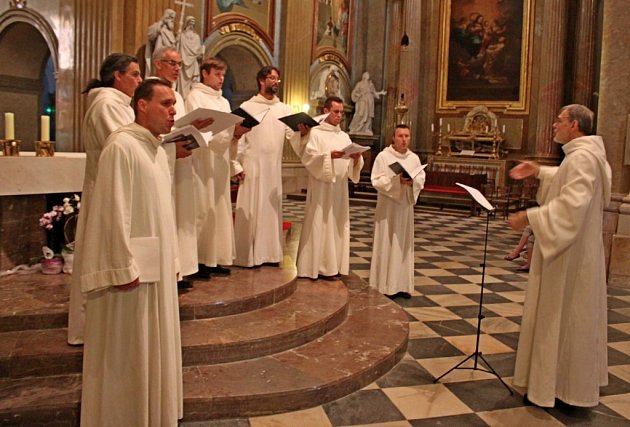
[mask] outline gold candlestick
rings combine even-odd
[[[55,152],[55,141],[36,141],[36,157],[53,157]]]
[[[442,148],[442,140],[443,136],[440,128],[437,133],[435,133],[433,134],[437,136],[437,140],[438,144],[437,150],[435,153],[436,156],[441,156],[443,155]]]
[[[3,150],[3,156],[19,156],[20,140],[12,139],[2,139],[0,142],[2,146]]]

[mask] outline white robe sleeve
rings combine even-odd
[[[539,205],[545,204],[551,183],[558,169],[558,166],[541,166],[537,178],[539,181],[539,187],[537,192],[536,199]]]
[[[83,292],[89,292],[113,286],[127,284],[132,282],[139,277],[139,270],[132,257],[130,244],[131,210],[133,201],[131,160],[125,150],[116,144],[112,144],[103,151],[99,163],[99,170],[94,188],[93,197],[85,231],[83,264],[81,270],[82,274],[81,281]],[[99,249],[104,245],[110,249],[106,251]]]
[[[393,199],[397,199],[400,197],[401,187],[399,176],[393,174],[389,167],[385,153],[377,155],[374,163],[371,175],[371,180],[372,186],[376,189],[378,193]]]
[[[356,184],[360,181],[360,174],[364,164],[364,160],[362,155],[356,160],[350,159],[348,167],[348,176],[352,182]]]
[[[547,259],[552,259],[564,252],[575,240],[583,228],[582,224],[586,221],[594,191],[594,185],[598,178],[599,168],[596,159],[588,153],[574,153],[571,167],[567,169],[565,182],[558,196],[550,200],[546,200],[544,205],[527,210],[527,215],[543,257]]]
[[[310,134],[308,141],[305,146],[302,158],[302,163],[310,174],[316,179],[320,181],[331,183],[336,181],[334,170],[334,160],[332,159],[330,151],[322,151],[318,143],[317,138]]]

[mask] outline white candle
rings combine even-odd
[[[450,132],[451,128],[450,129],[450,124],[451,123],[447,124],[447,131]]]
[[[504,124],[502,127],[502,133],[505,133],[506,127]]]
[[[440,117],[439,122],[440,127],[441,127],[443,123],[443,119],[441,118]]]
[[[43,116],[40,116],[40,125],[41,131],[40,129],[41,134],[40,139],[42,141],[49,141],[50,139],[50,117],[45,115],[41,115]]]
[[[432,122],[431,127],[432,134],[434,131],[434,125]]]
[[[7,111],[4,115],[5,121],[5,138],[6,140],[10,140],[15,139],[14,126],[14,113],[8,112]]]

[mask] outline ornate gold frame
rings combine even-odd
[[[493,0],[507,2],[522,2],[523,6],[520,66],[518,89],[518,100],[506,99],[476,99],[472,97],[468,99],[447,99],[451,83],[449,79],[449,51],[451,44],[451,27],[452,5],[462,0],[442,0],[440,12],[441,31],[439,40],[437,108],[438,112],[457,112],[470,109],[479,105],[484,105],[492,110],[517,115],[529,113],[530,103],[533,35],[534,35],[533,27],[534,23],[533,14],[535,0]]]
[[[230,31],[238,31],[246,33],[254,38],[262,40],[270,51],[274,51],[274,29],[275,22],[274,18],[275,8],[275,0],[268,0],[267,12],[265,17],[266,23],[260,23],[245,13],[239,12],[227,12],[221,13],[217,9],[216,0],[206,0],[206,38],[216,30],[222,28],[226,28]]]

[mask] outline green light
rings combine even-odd
[[[45,112],[49,114],[52,114],[54,112],[54,108],[52,107],[46,107]]]

